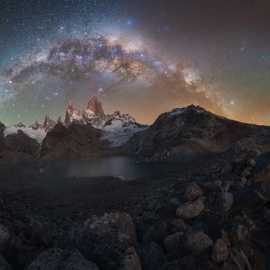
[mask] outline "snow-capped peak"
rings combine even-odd
[[[145,128],[146,127],[137,123],[135,119],[128,114],[123,114],[119,111],[115,111],[114,113],[110,114],[105,114],[103,109],[102,104],[96,97],[91,97],[85,109],[81,110],[75,107],[72,102],[69,102],[66,109],[64,123],[63,123],[66,127],[70,126],[73,122],[78,122],[83,125],[87,124],[91,124],[94,128],[99,129],[103,131],[103,139],[108,141],[114,146],[119,146],[123,144],[135,133]],[[20,130],[30,137],[35,139],[41,143],[46,136],[47,132],[51,130],[56,124],[56,121],[53,120],[46,116],[43,123],[36,122],[28,127],[21,123],[11,127],[7,127],[4,132],[5,136],[16,133]]]
[[[64,124],[67,126],[69,126],[72,122],[77,121],[82,121],[83,117],[82,116],[82,112],[74,106],[72,102],[68,102],[70,103],[67,105],[65,117]]]
[[[72,103],[69,103],[66,110],[66,115],[64,123],[67,126],[74,122],[79,122],[82,124],[90,124],[94,127],[103,131],[103,139],[108,141],[114,146],[119,146],[126,142],[133,134],[145,128],[137,123],[136,123],[135,119],[128,114],[123,114],[119,111],[115,111],[114,113],[110,114],[105,114],[103,108],[102,103],[95,96],[90,98],[89,102],[87,104],[86,109],[82,110],[77,109]]]
[[[105,114],[103,108],[102,104],[98,99],[96,96],[92,96],[94,97],[91,97],[88,103],[85,111],[90,112],[91,112],[96,115],[103,115]]]

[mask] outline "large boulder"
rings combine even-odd
[[[94,217],[86,221],[83,226],[79,225],[71,231],[71,237],[72,241],[75,245],[88,260],[95,261],[102,269],[111,270],[119,269],[122,266],[124,261],[128,264],[127,259],[130,253],[127,249],[134,247],[137,242],[135,227],[131,217],[128,214],[116,212],[103,215],[102,217]],[[130,261],[136,261],[136,256],[134,253]]]
[[[188,249],[192,251],[193,253],[198,254],[203,252],[208,249],[213,245],[213,241],[212,240],[208,235],[201,231],[197,231],[199,232],[192,232],[187,235],[186,246],[187,244]]]
[[[172,233],[180,232],[184,232],[188,230],[189,226],[189,225],[185,223],[183,219],[179,218],[174,218],[176,219],[171,220],[169,224],[169,228]]]
[[[228,244],[225,240],[221,239],[218,239],[215,243],[213,248],[212,257],[213,260],[218,263],[222,263],[222,262],[226,261],[229,256],[229,249]]]
[[[200,198],[195,201],[191,202],[188,202],[179,207],[176,211],[176,216],[180,218],[186,219],[190,219],[198,217],[203,211],[205,208],[204,202],[203,199]]]
[[[184,196],[187,201],[193,201],[197,199],[203,195],[203,191],[197,183],[192,183],[188,185],[185,191],[185,192]]]

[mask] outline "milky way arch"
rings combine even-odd
[[[17,103],[30,103],[34,110],[38,108],[52,110],[52,100],[63,99],[56,107],[63,107],[68,100],[80,95],[83,101],[89,94],[88,89],[92,88],[91,94],[107,96],[114,100],[113,93],[121,88],[132,89],[148,97],[150,104],[165,102],[163,96],[168,95],[170,100],[177,100],[183,104],[196,103],[219,110],[220,106],[216,97],[209,92],[207,88],[201,88],[202,82],[198,76],[193,76],[192,71],[179,64],[165,61],[146,48],[129,39],[116,39],[111,36],[98,36],[89,38],[67,38],[55,43],[47,50],[38,53],[34,52],[27,58],[6,71],[6,76],[10,95],[15,98],[10,101]]]

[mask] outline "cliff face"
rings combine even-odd
[[[86,111],[90,111],[94,113],[96,115],[104,116],[105,115],[102,104],[98,99],[96,96],[92,96],[94,97],[91,97],[87,105],[86,110]]]
[[[67,107],[66,109],[64,123],[65,126],[69,126],[72,122],[77,122],[87,124],[85,123],[90,123],[93,125],[102,124],[102,120],[104,120],[105,116],[105,115],[102,104],[98,99],[98,98],[94,96],[89,99],[89,100],[85,109],[81,110],[77,108],[70,102]]]
[[[65,127],[62,123],[58,123],[47,135],[42,144],[40,153],[40,157],[44,159],[85,159],[97,156],[101,154],[106,144],[100,140],[101,135],[101,131],[94,128],[90,125],[83,125],[83,126],[78,123],[72,123],[69,127]]]

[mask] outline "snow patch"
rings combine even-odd
[[[116,112],[111,115],[107,116],[111,119],[110,120],[106,122],[102,129],[104,132],[103,139],[109,141],[112,147],[118,147],[123,145],[136,133],[145,129],[147,127],[137,124],[134,118],[127,114],[121,114],[120,112]]]
[[[140,127],[136,126],[138,127],[122,128],[109,128],[103,129],[104,133],[102,139],[105,140],[109,141],[110,145],[113,147],[119,147],[123,145],[128,142],[129,139],[136,133],[144,130],[147,127]]]
[[[13,134],[17,134],[20,129],[24,134],[25,134],[31,138],[36,140],[37,142],[41,143],[45,137],[46,135],[46,131],[43,129],[33,129],[29,127],[19,128],[20,127],[10,126],[12,127],[7,127],[4,131],[4,136],[7,136]]]

